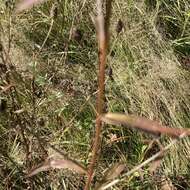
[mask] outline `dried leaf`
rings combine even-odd
[[[22,11],[30,8],[35,5],[39,4],[45,1],[46,0],[22,0],[21,2],[17,4],[16,8],[16,12],[18,13]]]
[[[50,169],[70,169],[75,171],[80,174],[85,174],[87,173],[87,169],[83,166],[75,161],[72,160],[67,158],[58,159],[57,160],[56,155],[51,155],[45,162],[39,165],[30,171],[27,177],[30,177],[39,173],[40,172],[44,171],[48,171]]]
[[[75,161],[71,160],[63,159],[53,159],[50,161],[50,165],[53,169],[57,169],[55,168],[60,169],[67,168],[75,171],[80,174],[86,174],[87,172],[86,168],[81,165]]]
[[[119,176],[121,173],[125,168],[126,167],[125,164],[121,163],[117,163],[115,164],[110,168],[108,169],[103,178],[103,181],[106,181],[111,180]]]
[[[100,182],[96,184],[95,190],[101,190],[106,184],[107,186],[108,181],[112,180],[120,175],[121,173],[125,168],[126,167],[125,164],[121,163],[117,163],[115,164],[110,168],[107,170],[103,178]]]
[[[158,136],[162,134],[165,135],[167,135],[171,137],[176,138],[185,133],[186,137],[190,135],[190,130],[188,129],[186,129],[172,128],[160,125],[158,122],[147,119],[142,117],[138,117],[136,116],[123,114],[115,113],[108,113],[101,116],[101,120],[106,123],[110,124],[119,125],[125,125],[129,127],[135,128],[145,132],[151,134]]]
[[[32,169],[31,170],[28,174],[27,177],[31,177],[39,173],[40,172],[45,171],[49,171],[47,170],[51,169],[50,164],[50,160],[46,160],[45,162],[40,164],[36,167]]]
[[[149,171],[151,174],[155,174],[154,173],[160,166],[163,159],[163,155],[162,155],[156,159],[149,164]]]

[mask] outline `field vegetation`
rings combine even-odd
[[[56,189],[75,190],[83,189],[87,180],[87,176],[65,169],[50,170],[38,173],[32,177],[27,176],[34,167],[43,162],[52,154],[57,155],[58,153],[77,161],[86,167],[91,160],[96,118],[96,99],[98,91],[98,46],[95,26],[96,2],[91,0],[49,0],[30,9],[15,14],[16,0],[0,1],[0,120],[0,189]],[[105,84],[105,101],[104,108],[106,112],[117,112],[136,115],[150,119],[172,128],[190,128],[190,2],[186,0],[121,0],[112,2],[112,13],[110,17],[110,36],[107,60]],[[101,151],[98,158],[96,172],[91,185],[92,189],[98,188],[107,169],[117,163],[125,164],[122,174],[126,173],[158,152],[161,145],[165,146],[173,141],[168,137],[162,135],[157,143],[151,143],[156,138],[149,135],[127,127],[104,124],[101,136]],[[185,190],[190,189],[190,141],[188,137],[176,143],[169,149],[162,160],[157,160],[134,172],[110,188],[114,190],[157,189],[167,190],[174,189]]]

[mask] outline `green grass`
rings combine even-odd
[[[57,16],[55,16],[52,28],[45,44],[39,53],[39,48],[43,43],[51,26],[50,11],[54,1],[49,1],[38,7],[15,16],[10,14],[10,8],[6,8],[3,2],[0,3],[0,21],[5,33],[1,32],[1,41],[8,50],[8,44],[9,22],[12,37],[10,57],[17,70],[10,73],[9,80],[15,85],[15,89],[4,93],[0,92],[0,97],[7,100],[7,109],[0,112],[0,180],[1,178],[0,189],[49,189],[79,189],[83,186],[85,179],[66,170],[60,170],[43,172],[31,178],[25,178],[25,174],[31,167],[36,165],[45,159],[46,155],[45,149],[49,152],[48,144],[52,144],[65,153],[87,165],[89,161],[94,131],[97,82],[97,46],[95,30],[89,14],[95,9],[93,1],[60,1],[57,5]],[[190,113],[189,71],[184,69],[179,62],[180,57],[189,56],[190,30],[190,22],[189,18],[190,4],[185,0],[173,2],[165,0],[157,1],[142,1],[124,0],[113,3],[113,14],[111,20],[111,36],[110,53],[108,57],[108,69],[113,68],[113,82],[108,76],[106,83],[106,106],[108,111],[129,113],[157,120],[172,127],[189,128],[190,124],[189,111]],[[149,137],[138,132],[114,126],[105,126],[103,131],[104,135],[101,154],[96,178],[100,179],[103,171],[112,164],[120,160],[126,162],[128,171],[144,160],[144,156],[147,146],[142,142]],[[151,177],[147,168],[131,176],[113,189],[160,189],[160,178],[164,176],[173,182],[176,187],[182,186],[182,189],[189,189],[189,155],[190,151],[189,140],[185,139],[182,143],[172,148],[166,157],[157,175]],[[77,41],[69,34],[72,27],[80,29],[82,36],[81,40]],[[124,137],[125,140],[109,144],[110,134],[114,134],[118,137]],[[125,27],[120,34],[116,33],[115,28],[119,19],[124,23]],[[7,86],[7,78],[0,68],[0,86]],[[27,141],[31,154],[26,158]],[[169,138],[162,138],[163,145],[169,142]],[[21,113],[14,112],[21,109],[25,111]],[[65,58],[65,51],[68,45],[68,52]],[[180,176],[183,178],[184,184],[182,184]],[[140,173],[145,176],[142,180]],[[10,15],[12,19],[10,24]]]

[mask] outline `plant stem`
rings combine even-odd
[[[98,54],[99,58],[99,64],[98,85],[97,107],[96,125],[94,142],[93,146],[91,162],[89,167],[88,174],[88,178],[84,189],[87,190],[90,188],[91,180],[92,182],[94,170],[98,156],[99,146],[100,148],[101,137],[102,121],[101,121],[99,116],[104,112],[105,96],[105,70],[107,54],[109,37],[108,31],[109,29],[109,22],[111,11],[111,0],[107,0],[106,3],[106,16],[104,21],[103,9],[103,5],[102,0],[97,0],[97,14],[98,12],[97,19],[97,37],[99,46],[99,50]]]

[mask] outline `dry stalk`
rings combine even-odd
[[[108,47],[109,37],[108,29],[109,31],[109,23],[111,11],[111,0],[107,0],[106,3],[106,16],[104,20],[103,9],[103,4],[102,0],[97,0],[97,18],[96,22],[97,26],[97,36],[99,48],[99,66],[98,83],[98,87],[97,106],[97,110],[96,125],[94,142],[93,146],[91,162],[88,171],[88,178],[84,189],[87,190],[90,188],[90,185],[93,178],[94,169],[96,164],[96,161],[98,157],[98,151],[100,146],[101,136],[102,120],[101,122],[100,116],[104,111],[104,106],[105,100],[104,102],[105,96],[105,69],[107,53]]]

